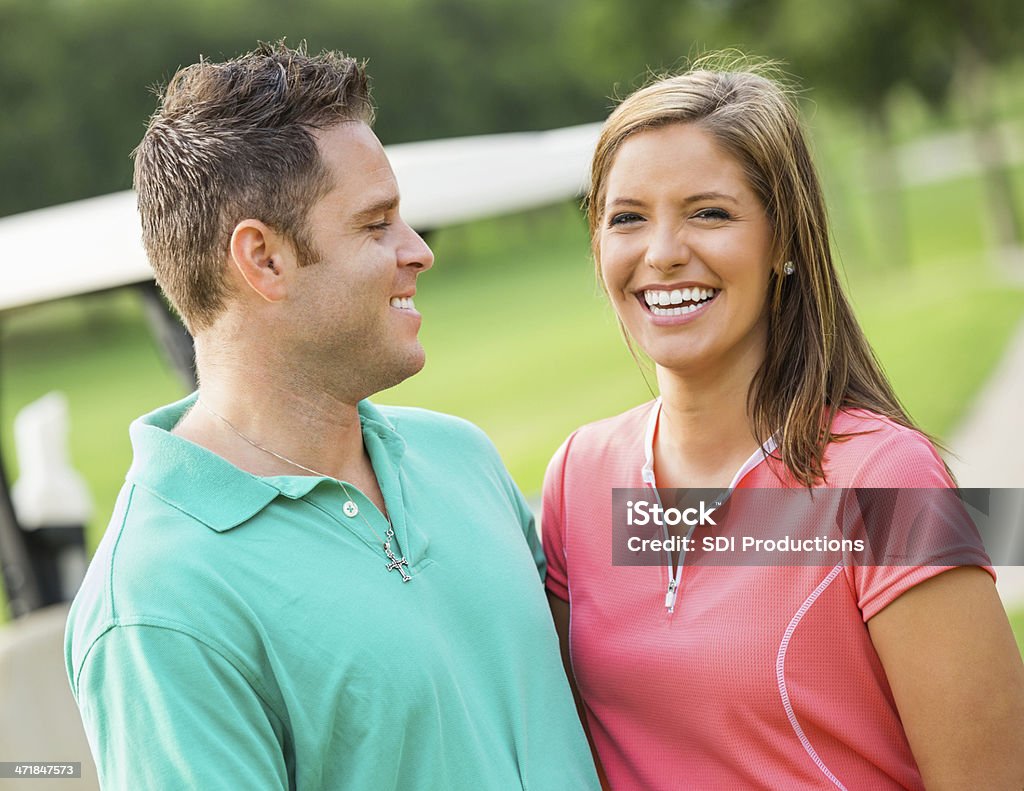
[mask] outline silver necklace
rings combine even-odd
[[[299,469],[318,476],[334,480],[341,485],[347,499],[342,508],[346,516],[352,517],[358,514],[380,543],[389,562],[386,566],[387,571],[398,571],[401,576],[403,583],[411,580],[411,576],[407,573],[408,562],[405,556],[397,557],[390,546],[395,538],[394,528],[387,514],[382,514],[388,523],[388,528],[383,539],[356,504],[348,487],[344,481],[303,465],[254,441],[240,431],[227,419],[215,411],[199,398],[195,403],[219,420],[241,439],[253,447]]]

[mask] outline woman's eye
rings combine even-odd
[[[642,220],[642,217],[634,213],[620,213],[611,216],[609,220],[609,226],[614,226],[628,224]]]
[[[716,208],[708,208],[697,211],[694,217],[701,219],[721,221],[731,219],[730,215],[724,210]]]

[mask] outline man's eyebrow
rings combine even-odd
[[[381,199],[366,207],[360,210],[354,215],[353,219],[356,224],[374,219],[395,209],[399,203],[399,195],[393,195],[386,198]]]

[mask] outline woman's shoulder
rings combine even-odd
[[[613,446],[642,448],[645,434],[655,404],[653,400],[639,405],[617,415],[590,422],[575,430],[566,442],[576,447],[584,446],[590,449],[607,448]]]
[[[953,485],[943,462],[931,440],[918,430],[901,424],[887,416],[865,409],[844,409],[839,411],[833,421],[831,429],[832,439],[825,451],[824,466],[828,485],[852,487],[945,487]]]
[[[833,432],[860,431],[903,432],[907,431],[916,433],[914,429],[902,425],[886,415],[864,408],[843,408],[838,411],[832,423]]]
[[[655,402],[651,401],[632,408],[620,414],[588,423],[575,430],[562,444],[556,452],[549,465],[549,477],[553,469],[561,470],[568,465],[578,471],[584,468],[591,468],[593,463],[599,463],[604,470],[617,463],[640,469],[644,459],[645,436]]]

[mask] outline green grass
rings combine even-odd
[[[1005,343],[1024,317],[1024,290],[1008,287],[977,262],[968,261],[927,270],[896,271],[851,279],[853,306],[898,395],[917,422],[929,433],[947,438],[974,394],[999,362]]]
[[[145,326],[140,305],[131,291],[62,301],[12,315],[3,323],[0,381],[0,434],[8,473],[12,480],[16,477],[12,419],[19,408],[53,389],[68,395],[72,419],[69,441],[72,465],[85,476],[95,500],[96,510],[89,535],[94,545],[105,526],[131,456],[126,427],[131,418],[180,395],[182,391]]]
[[[1024,657],[1024,609],[1019,609],[1008,613],[1011,626],[1014,632],[1020,652]]]

